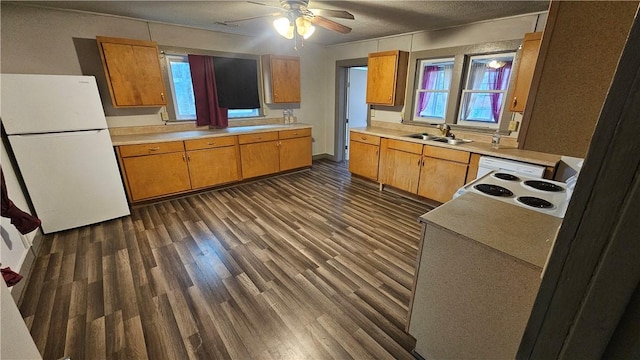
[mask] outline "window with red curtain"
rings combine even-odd
[[[413,121],[420,121],[434,123],[444,122],[445,120],[447,106],[451,82],[454,59],[448,59],[426,60],[420,60],[418,86],[416,93],[416,101]]]

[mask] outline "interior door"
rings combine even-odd
[[[359,66],[357,67],[349,67],[348,72],[346,111],[347,115],[345,144],[350,144],[350,127],[367,127],[367,113],[368,107],[366,103],[367,66]],[[347,147],[344,159],[349,160],[349,150]]]

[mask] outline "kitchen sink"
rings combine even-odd
[[[415,139],[435,141],[455,145],[471,142],[471,140],[459,139],[458,139],[451,137],[445,137],[437,136],[426,134],[418,133],[420,134],[415,134],[405,135],[404,137],[414,138]]]

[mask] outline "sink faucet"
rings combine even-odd
[[[436,126],[441,132],[442,136],[446,137],[450,136],[450,126],[447,124],[440,124]]]

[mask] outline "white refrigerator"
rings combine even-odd
[[[130,213],[95,79],[91,76],[0,74],[0,117],[36,215],[42,222],[43,233],[50,233],[96,223],[124,216]]]

